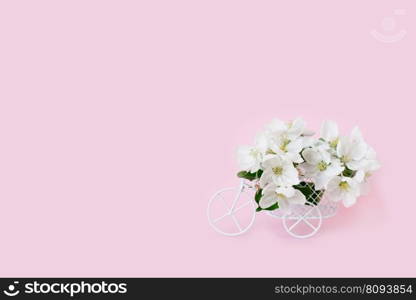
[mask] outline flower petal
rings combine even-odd
[[[272,182],[272,174],[273,174],[271,169],[266,169],[261,176],[259,181],[260,187],[264,188],[265,187],[270,183]]]
[[[344,137],[340,137],[339,141],[337,145],[336,152],[337,150],[337,156],[340,158],[345,155],[348,155],[349,153],[350,144],[348,138]]]
[[[264,209],[268,208],[273,205],[277,202],[277,197],[272,195],[273,194],[267,194],[262,196],[259,202],[259,206]]]
[[[333,177],[329,176],[323,172],[321,172],[316,176],[314,177],[315,189],[318,190],[326,189],[328,184],[328,183],[332,178]]]
[[[289,139],[294,139],[300,136],[304,131],[306,126],[306,122],[301,118],[296,118],[296,119],[292,121],[288,127],[287,133],[286,133]]]
[[[275,189],[276,193],[281,194],[282,194],[287,197],[291,197],[295,195],[295,191],[297,191],[291,186],[281,186]]]
[[[359,143],[353,142],[355,143],[352,143],[350,151],[351,158],[355,160],[358,160],[363,159],[367,152],[367,145],[364,143]]]
[[[364,140],[361,132],[358,126],[356,126],[352,129],[350,137],[352,142],[363,143],[364,143]]]
[[[299,138],[292,141],[288,144],[286,148],[288,152],[295,153],[300,153],[303,147],[303,140]]]
[[[354,180],[356,180],[357,182],[361,182],[360,183],[364,181],[365,177],[365,172],[361,170],[358,170],[354,177],[353,176]]]
[[[287,124],[284,122],[278,119],[273,119],[266,127],[268,130],[274,133],[285,132],[283,131],[287,130]]]
[[[316,133],[313,131],[308,129],[304,129],[303,133],[301,134],[304,136],[312,136]]]
[[[299,183],[299,175],[297,170],[293,165],[289,168],[285,168],[283,173],[281,177],[282,177],[283,183],[282,185],[294,185]]]
[[[279,209],[284,212],[287,213],[291,212],[290,211],[290,205],[287,199],[282,197],[278,197],[278,202],[277,200],[279,207]]]
[[[254,163],[255,165],[255,160],[253,156],[251,154],[251,150],[254,148],[250,146],[240,146],[237,150],[237,159],[240,169],[246,171],[253,167]]]
[[[304,161],[302,157],[299,153],[287,153],[287,156],[292,162],[297,163],[302,163]]]
[[[331,121],[324,121],[322,124],[320,133],[322,138],[326,141],[332,141],[338,137],[338,126],[335,122]]]
[[[294,195],[292,197],[288,198],[288,201],[292,204],[304,204],[306,203],[306,199],[302,192],[298,191],[300,190],[295,190]]]
[[[350,161],[346,163],[346,165],[349,169],[354,170],[358,170],[362,168],[366,165],[366,161],[364,160],[357,160],[359,161],[352,160],[354,161]]]
[[[267,149],[269,145],[269,138],[266,132],[262,132],[257,135],[255,143],[256,144],[256,148],[260,151],[264,153]]]
[[[340,181],[341,183],[341,178],[339,176],[335,176],[337,177],[332,178],[329,182],[327,186],[327,190],[330,192],[338,190],[339,186]]]
[[[329,176],[335,176],[341,174],[345,168],[343,167],[338,159],[334,159],[330,162],[332,163],[327,167],[326,174]]]
[[[304,158],[307,163],[314,165],[318,164],[321,160],[321,156],[318,151],[316,151],[310,148],[308,148],[302,151],[302,155]]]
[[[304,175],[308,177],[312,177],[316,175],[319,171],[319,170],[316,165],[314,165],[307,163],[303,163],[299,165],[298,168],[300,168]]]

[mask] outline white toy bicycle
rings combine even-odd
[[[354,205],[361,194],[366,193],[368,177],[380,167],[374,149],[366,143],[358,127],[354,127],[348,136],[339,135],[338,124],[332,121],[324,121],[321,127],[320,136],[312,137],[314,133],[306,128],[304,119],[298,118],[292,121],[286,122],[276,119],[271,122],[257,135],[254,145],[238,147],[237,156],[240,172],[236,175],[242,179],[238,187],[225,188],[216,192],[209,201],[207,212],[209,223],[217,232],[227,236],[236,236],[245,233],[252,227],[257,212],[266,211],[272,217],[282,219],[284,229],[292,236],[298,238],[308,238],[314,236],[321,227],[323,219],[335,216],[340,200],[346,208]],[[224,224],[228,219],[228,227]]]
[[[256,188],[252,182],[242,179],[238,187],[230,187],[219,190],[213,195],[208,204],[207,214],[209,223],[214,230],[226,236],[238,236],[248,231],[254,223],[256,215],[256,203],[253,199],[253,194]],[[308,203],[304,205],[292,205],[290,212],[284,213],[279,210],[267,211],[271,217],[282,219],[283,226],[287,233],[296,238],[309,238],[316,234],[321,227],[323,219],[335,216],[339,203],[330,201],[324,195],[319,195],[315,190],[311,191],[311,199],[320,199],[317,204]],[[234,228],[221,225],[222,221],[229,218],[234,225]],[[218,216],[218,205],[223,207],[223,213]],[[247,211],[244,218],[240,217],[239,214],[243,210]],[[213,206],[217,206],[217,210],[215,213]],[[310,187],[305,184],[304,188]]]

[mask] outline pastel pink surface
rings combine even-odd
[[[2,241],[0,252],[0,276],[416,276],[416,265],[414,177],[415,79],[416,62],[415,1],[222,1],[3,1],[0,5],[0,226]],[[205,212],[208,200],[217,189],[238,184],[235,151],[238,145],[251,143],[255,134],[272,118],[291,119],[301,115],[315,131],[324,119],[337,120],[344,134],[358,124],[366,139],[377,151],[383,168],[372,177],[372,191],[352,208],[342,209],[336,217],[324,221],[321,231],[312,239],[298,240],[285,235],[281,222],[259,213],[253,228],[243,236],[230,238],[219,235],[209,227]],[[395,43],[384,43],[372,37],[370,30],[380,28],[380,21],[398,8],[407,10],[405,15],[394,15],[398,27],[407,30],[407,36]]]

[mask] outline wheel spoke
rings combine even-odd
[[[306,219],[302,219],[302,221],[308,225],[311,229],[315,231],[316,229],[317,228]]]
[[[222,200],[222,201],[224,204],[229,214],[230,210],[230,209],[226,201],[222,196],[221,194],[220,197]]]
[[[233,220],[240,232],[243,231],[237,219],[234,215],[231,215],[231,216]]]
[[[230,213],[232,211],[234,211],[234,209],[238,201],[239,200],[243,190],[243,187],[241,186],[237,194],[234,198],[230,208],[229,209]]]
[[[234,213],[242,209],[247,206],[251,203],[251,201],[247,201],[247,202],[243,204],[237,208],[233,210],[233,214]],[[221,220],[230,215],[230,213],[229,212],[213,220],[212,222],[215,223]]]
[[[299,238],[307,238],[312,236],[316,234],[319,229],[321,225],[322,220],[322,216],[319,208],[315,206],[311,208],[305,213],[293,212],[284,216],[283,223],[284,227],[289,234],[294,237]],[[305,223],[309,228],[306,227],[307,233],[298,233],[293,229],[301,222]],[[309,221],[313,218],[316,218],[318,223],[316,224]],[[289,220],[296,220],[290,227]],[[308,216],[315,210],[316,213],[312,216]]]
[[[299,216],[299,219],[289,227],[289,231],[292,231],[293,228],[300,223],[303,219],[303,217],[301,216]]]
[[[314,205],[314,207],[307,211],[303,216],[303,218],[304,218],[312,212],[316,207]]]
[[[231,214],[227,213],[222,216],[217,218],[212,221],[214,223],[216,223],[221,220],[230,215]]]
[[[303,215],[297,214],[296,214],[299,219],[289,227],[289,231],[293,231],[291,230],[296,226],[302,221],[304,222],[314,230],[316,229],[308,220],[307,222],[306,216],[312,212],[315,208],[314,206],[313,208],[312,208],[304,214]]]
[[[247,202],[243,204],[237,208],[233,210],[234,213],[242,209],[247,206],[251,203],[251,201],[247,201]]]
[[[240,185],[240,189],[232,188],[226,188],[219,191],[210,199],[207,212],[209,223],[219,233],[229,236],[237,236],[247,231],[252,225],[255,218],[254,206],[254,202],[245,197],[248,195],[242,193],[244,189]],[[244,209],[252,209],[247,213],[250,213],[250,220],[247,225],[245,220],[242,215],[240,220],[236,213]],[[227,218],[231,218],[230,222],[236,224],[227,224],[231,227],[224,226],[226,225],[221,223],[224,221],[228,222]],[[219,202],[223,202],[214,207],[211,203],[217,203]]]

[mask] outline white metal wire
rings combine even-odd
[[[316,210],[310,214],[308,214],[307,219],[320,219],[320,218],[324,219],[332,217],[337,214],[338,206],[338,202],[331,201],[324,193],[321,199],[316,207],[319,208],[319,214]],[[281,219],[285,218],[296,219],[296,216],[287,216],[287,213],[278,209],[277,210],[271,211],[268,212],[269,215],[275,218],[279,218]],[[306,205],[304,206],[308,207],[311,205]]]
[[[237,206],[241,195],[246,189],[255,189],[255,187],[250,181],[241,180],[240,184],[238,188],[227,188],[220,190],[212,196],[209,202],[207,212],[209,223],[218,233],[228,236],[236,236],[244,233],[251,228],[254,222],[256,213],[255,210],[256,205],[254,199]],[[311,181],[307,178],[302,178],[304,184],[301,187],[308,190],[304,191],[311,195],[308,198],[309,202],[304,205],[293,205],[290,211],[283,211],[278,209],[267,213],[272,217],[282,219],[283,225],[288,234],[297,238],[307,238],[316,234],[322,225],[322,220],[333,216],[337,213],[338,203],[329,200],[323,191],[315,191],[309,184]],[[253,206],[249,222],[245,225],[241,225],[236,216],[235,213],[248,205]],[[221,216],[213,219],[211,215],[211,210],[212,204],[216,201],[224,201],[224,205],[226,212]],[[216,223],[229,216],[238,230],[233,232],[222,230]],[[222,195],[232,192],[234,197],[230,208]],[[306,225],[307,231],[300,233],[295,230],[302,225]]]
[[[226,236],[236,236],[240,235],[244,233],[250,229],[254,223],[255,218],[256,214],[255,209],[255,202],[250,200],[242,204],[237,205],[239,202],[240,197],[244,190],[248,188],[252,188],[252,186],[242,180],[238,188],[225,188],[220,190],[216,192],[210,200],[208,204],[207,213],[208,220],[211,227],[217,232]],[[236,218],[236,213],[240,210],[248,206],[248,204],[252,206],[250,219],[249,222],[243,225],[239,222],[237,216]],[[213,218],[212,213],[212,204],[217,201],[222,201],[224,204],[224,209],[225,213],[219,217]],[[230,217],[236,227],[237,231],[226,230],[221,228],[217,223],[228,217]],[[223,197],[227,193],[232,194],[234,198],[232,202],[231,206],[229,206]]]
[[[292,208],[290,213],[285,215],[283,219],[283,225],[286,231],[292,236],[298,238],[307,238],[312,236],[316,234],[320,228],[322,224],[322,216],[320,210],[317,206],[313,205],[309,206],[305,205],[296,205],[292,207]],[[302,222],[308,226],[306,232],[298,233],[296,229]],[[313,220],[317,221],[316,224],[311,222],[312,218],[309,217],[314,216]],[[292,223],[288,222],[291,220],[296,220]]]

